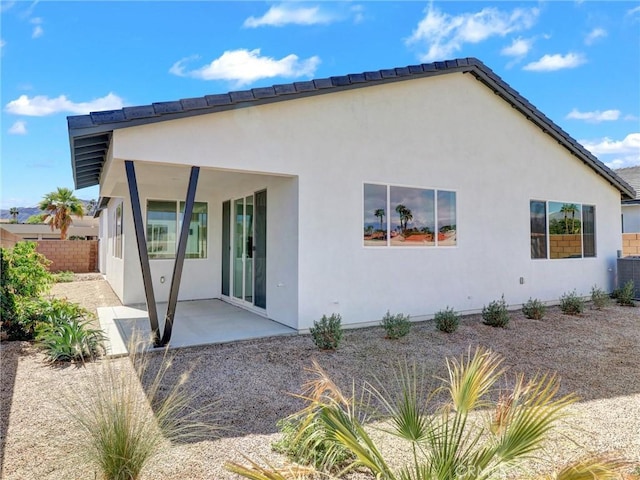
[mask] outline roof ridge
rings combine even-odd
[[[375,82],[427,74],[436,74],[466,67],[481,67],[490,72],[490,69],[475,57],[468,57],[451,60],[419,64],[365,72],[319,78],[306,81],[299,81],[243,90],[229,91],[225,93],[213,94],[170,101],[156,102],[147,105],[129,106],[117,109],[98,111],[82,115],[67,116],[69,129],[82,128],[96,125],[134,121],[140,119],[171,115],[202,109],[212,109],[247,102],[254,102],[283,96],[308,93]]]

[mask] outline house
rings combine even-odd
[[[12,223],[9,221],[0,221],[2,228],[11,233],[18,236],[23,240],[33,241],[42,240],[60,240],[60,230],[52,230],[50,224],[44,223],[35,224],[23,223]],[[97,240],[99,235],[98,228],[99,221],[91,215],[84,215],[82,218],[72,217],[72,223],[69,227],[67,234],[69,238],[81,238],[89,240]]]
[[[101,269],[123,303],[220,298],[303,332],[324,314],[340,313],[346,326],[376,323],[387,310],[409,314],[415,319],[425,319],[447,306],[462,312],[474,312],[503,295],[510,305],[522,304],[531,297],[553,302],[570,289],[586,295],[594,284],[610,291],[614,286],[617,250],[621,249],[620,200],[636,198],[632,188],[476,58],[462,59],[313,80],[68,117],[73,172],[76,188],[100,184]],[[181,228],[182,211],[192,220]],[[176,248],[183,233],[182,252]]]
[[[615,170],[615,173],[635,189],[636,193],[635,197],[631,199],[623,199],[621,208],[622,212],[621,216],[622,222],[622,256],[640,256],[640,250],[640,166],[635,166]]]
[[[615,173],[635,189],[636,194],[632,199],[622,199],[622,233],[640,233],[640,166],[634,166],[615,170]]]

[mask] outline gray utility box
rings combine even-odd
[[[640,299],[640,256],[626,256],[628,257],[618,258],[617,261],[618,288],[622,288],[629,280],[633,280],[634,284],[634,299]]]

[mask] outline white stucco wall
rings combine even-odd
[[[114,223],[116,207],[121,203],[123,204],[123,213],[125,221],[132,216],[126,207],[129,203],[121,198],[111,198],[108,203],[107,207],[102,211],[100,217],[101,221],[100,252],[100,256],[104,262],[101,273],[105,274],[107,280],[110,284],[115,294],[119,297],[121,301],[125,299],[125,287],[124,283],[125,267],[124,257],[125,253],[123,251],[123,258],[116,258],[114,255],[114,247],[115,225]],[[127,228],[123,229],[123,240],[126,249],[127,235]]]
[[[268,221],[267,242],[268,253],[267,266],[267,304],[266,315],[292,327],[297,327],[297,178],[288,177],[217,171],[203,169],[200,173],[195,201],[208,203],[207,259],[185,259],[178,300],[221,298],[222,202],[251,194],[262,189],[267,189],[267,217]],[[117,285],[125,284],[126,288],[115,291],[125,304],[145,303],[145,297],[130,202],[126,199],[124,205],[124,261],[111,257],[107,279]],[[146,219],[146,205],[148,200],[185,200],[190,169],[184,166],[135,163],[143,219]],[[169,295],[174,264],[174,259],[149,259],[156,302],[167,302]],[[119,179],[110,194],[126,195],[127,185]]]
[[[376,86],[114,131],[113,158],[144,162],[197,164],[213,169],[293,175],[298,183],[269,187],[269,222],[276,219],[275,206],[287,209],[285,225],[297,214],[296,230],[289,233],[298,241],[293,253],[278,234],[269,245],[269,255],[297,267],[297,294],[283,295],[282,305],[295,303],[298,329],[306,329],[324,313],[338,312],[349,325],[379,320],[386,311],[408,313],[415,317],[428,316],[448,305],[460,311],[474,311],[503,294],[509,304],[521,304],[531,297],[551,302],[570,289],[586,296],[594,284],[609,290],[613,286],[616,252],[621,248],[620,193],[474,78],[462,73]],[[366,248],[362,246],[362,182],[454,190],[457,194],[458,246],[451,248]],[[529,201],[533,199],[596,205],[597,258],[535,261],[530,258]],[[187,282],[182,285],[194,295],[215,295],[215,283],[204,286]],[[158,188],[157,183],[143,189],[143,198]],[[114,160],[110,173],[115,176],[119,167]],[[279,289],[270,284],[269,296]],[[278,311],[269,314],[278,321]],[[207,266],[217,272],[214,262]],[[119,180],[112,180],[114,191]]]
[[[623,227],[623,233],[640,233],[640,205],[636,204],[630,204],[628,205],[622,205]]]

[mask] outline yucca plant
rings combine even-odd
[[[168,441],[215,434],[216,426],[203,423],[199,418],[206,414],[203,410],[192,408],[195,393],[190,393],[184,388],[189,374],[184,374],[177,383],[166,385],[165,377],[172,364],[166,349],[159,363],[150,361],[153,354],[145,351],[142,341],[132,341],[129,346],[131,366],[125,359],[110,359],[104,362],[88,383],[87,392],[78,392],[65,403],[71,420],[79,426],[82,433],[80,448],[84,450],[86,459],[98,469],[100,478],[107,480],[135,480],[139,478],[145,465],[167,445]],[[205,410],[217,407],[210,404]]]
[[[559,383],[554,375],[538,375],[527,381],[522,374],[516,377],[511,389],[502,393],[495,402],[496,385],[504,383],[505,370],[501,367],[502,359],[490,351],[479,348],[460,359],[447,360],[448,378],[435,390],[428,389],[425,374],[415,365],[401,365],[397,373],[396,389],[390,389],[382,383],[367,383],[364,390],[373,396],[382,409],[382,418],[387,418],[387,432],[407,442],[409,455],[406,465],[397,469],[391,466],[365,426],[366,418],[358,411],[360,403],[355,401],[353,396],[345,397],[320,366],[314,363],[316,393],[305,410],[314,412],[324,425],[325,437],[351,452],[354,458],[351,466],[368,469],[374,478],[389,480],[490,479],[506,467],[514,467],[524,460],[530,459],[541,450],[549,433],[563,415],[563,409],[576,400],[573,395],[558,397]],[[240,468],[233,463],[226,467],[248,478],[263,480],[295,477],[271,477],[269,468],[252,466]],[[440,407],[433,406],[435,396],[447,398]],[[562,480],[581,477],[561,476]],[[488,410],[491,415],[482,414]]]

